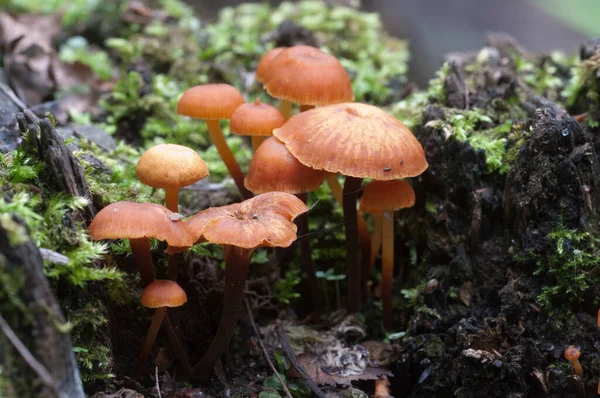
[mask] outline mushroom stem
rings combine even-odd
[[[343,195],[343,205],[345,232],[346,236],[347,273],[348,287],[347,291],[348,301],[348,309],[350,313],[355,313],[360,311],[362,286],[361,281],[361,271],[359,254],[359,242],[357,202],[357,195],[363,179],[349,176],[347,176],[344,184]]]
[[[139,354],[138,360],[135,372],[134,377],[137,381],[139,379],[143,370],[145,364],[148,358],[157,335],[160,329],[163,320],[166,314],[167,307],[162,307],[157,309],[154,315],[149,329]]]
[[[165,188],[165,193],[166,207],[171,211],[175,213],[178,213],[178,200],[179,188],[177,187],[169,187]]]
[[[367,224],[362,214],[357,212],[357,217],[359,236],[361,251],[361,262],[363,270],[363,274],[366,274],[366,270],[369,266],[371,255],[371,248],[370,237]],[[326,181],[329,186],[332,193],[339,205],[343,207],[343,191],[336,174],[330,174],[326,177]],[[366,284],[368,280],[363,281],[364,286],[362,292],[363,299],[366,297]]]
[[[292,105],[291,101],[281,99],[280,102],[279,109],[280,111],[283,115],[286,121],[291,117]]]
[[[248,273],[250,258],[254,249],[245,249],[230,245],[222,245],[226,267],[225,268],[224,294],[223,311],[218,330],[212,343],[202,358],[192,369],[192,375],[205,379],[211,374],[214,364],[226,349],[233,334],[242,304],[246,278]]]
[[[314,309],[313,317],[319,317],[324,308],[324,298],[319,286],[315,268],[312,260],[309,235],[309,225],[307,213],[303,213],[296,218],[296,222],[298,226],[298,243],[300,248],[301,260],[301,264],[304,272],[306,273],[312,302]],[[296,196],[305,203],[307,203],[307,193],[300,194]]]
[[[175,330],[170,320],[171,316],[169,315],[164,318],[163,323],[163,328],[166,329],[168,339],[172,349],[173,349],[180,359],[180,363],[181,367],[177,368],[183,374],[179,375],[178,380],[185,381],[189,379],[191,372],[191,366],[189,360],[185,351],[180,341],[180,337]],[[172,309],[177,308],[179,311],[179,307],[171,308]]]
[[[382,291],[383,313],[383,323],[385,330],[389,331],[392,330],[392,284],[394,265],[394,214],[393,210],[385,210],[382,215]]]
[[[138,239],[130,239],[130,247],[140,274],[142,282],[142,286],[144,288],[154,281],[155,277],[149,239],[147,238],[140,238]]]
[[[572,364],[575,372],[579,377],[583,377],[583,370],[581,365],[577,358],[576,359],[571,361]]]
[[[168,256],[168,271],[167,278],[176,282],[179,271],[179,253],[175,253]],[[172,321],[172,323],[177,339],[181,338],[180,321],[181,316],[179,307],[173,307],[168,310],[169,317]]]
[[[254,152],[255,152],[262,143],[263,142],[265,137],[261,136],[252,136],[251,140],[252,142],[253,153]]]
[[[315,106],[313,105],[300,105],[300,112],[304,112],[315,108]]]
[[[220,122],[217,120],[206,120],[210,137],[218,152],[226,166],[241,194],[244,199],[248,199],[253,196],[251,192],[245,188],[244,181],[244,175],[231,150],[228,146],[220,126]]]
[[[371,256],[369,264],[368,272],[369,276],[373,268],[382,245],[382,236],[383,214],[372,214],[373,222],[373,230],[371,244]]]

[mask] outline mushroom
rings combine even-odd
[[[144,307],[156,309],[154,316],[139,354],[134,378],[139,379],[161,326],[163,321],[168,322],[169,317],[165,318],[168,307],[179,307],[187,302],[187,297],[185,292],[176,282],[169,280],[155,280],[143,290],[141,297],[141,303]],[[184,361],[185,372],[189,374],[190,366],[184,351],[178,339],[175,337],[177,351]],[[172,328],[167,328],[168,331],[172,331]]]
[[[411,177],[421,174],[428,166],[422,146],[403,123],[375,106],[356,103],[344,103],[316,108],[293,116],[280,129],[275,129],[273,133],[302,164],[318,170],[325,170],[331,173],[340,173],[346,176],[343,195],[343,204],[346,236],[349,310],[354,313],[360,310],[362,284],[359,260],[359,242],[356,199],[363,179],[368,178],[383,180]]]
[[[583,377],[583,370],[581,365],[578,359],[580,356],[580,350],[574,346],[570,346],[565,350],[564,355],[565,359],[566,359],[572,363],[575,372],[579,377]]]
[[[255,194],[279,191],[297,195],[303,202],[307,203],[307,193],[316,190],[323,182],[327,174],[323,171],[312,169],[302,164],[290,154],[283,144],[276,137],[270,137],[262,143],[251,160],[248,173],[245,182],[246,187]],[[299,242],[301,254],[301,261],[303,269],[307,276],[315,316],[319,316],[324,307],[324,299],[317,280],[316,271],[312,262],[310,244],[308,236],[304,236]],[[306,235],[309,231],[307,212],[298,216],[297,223],[301,234]]]
[[[264,83],[268,75],[268,69],[272,60],[283,50],[287,48],[283,47],[278,47],[269,51],[262,56],[257,65],[256,74],[256,80],[261,83]]]
[[[233,334],[241,306],[251,254],[258,247],[288,247],[296,238],[297,226],[292,222],[295,217],[309,210],[305,204],[294,195],[278,192],[272,192],[259,195],[243,202],[216,208],[209,208],[190,218],[186,222],[192,231],[196,241],[206,241],[222,245],[225,264],[224,298],[223,311],[219,327],[214,340],[203,357],[192,369],[192,374],[205,378],[209,375],[216,361],[226,348]]]
[[[285,119],[280,111],[276,108],[270,105],[261,103],[258,97],[254,103],[243,104],[236,109],[231,116],[230,123],[230,129],[233,134],[251,136],[253,151],[256,152],[259,146],[263,141],[265,136],[271,136],[274,129],[280,127],[285,123]]]
[[[207,84],[195,86],[186,90],[178,103],[177,112],[178,114],[198,119],[202,119],[206,121],[210,137],[239,190],[243,198],[249,198],[253,195],[244,187],[244,175],[231,150],[228,146],[220,126],[220,120],[225,120],[230,118],[235,109],[244,103],[244,99],[241,93],[233,86],[226,84]]]
[[[261,76],[265,90],[272,96],[281,100],[280,108],[286,120],[290,118],[291,112],[291,101],[300,104],[303,111],[313,107],[352,101],[354,97],[349,76],[339,61],[333,56],[311,46],[300,45],[281,50],[268,64],[267,69]]]
[[[392,284],[394,265],[394,210],[411,207],[415,204],[415,194],[413,189],[407,182],[400,180],[391,180],[387,181],[373,181],[365,186],[360,203],[360,209],[373,215],[374,222],[373,241],[382,243],[382,283],[383,323],[385,330],[392,331]],[[372,263],[362,269],[367,271],[363,273],[363,284],[367,282],[372,267]],[[373,263],[380,248],[372,245],[371,259]]]

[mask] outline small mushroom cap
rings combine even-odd
[[[234,110],[245,102],[241,93],[233,86],[226,84],[207,84],[192,87],[185,91],[178,103],[177,110],[178,114],[198,119],[211,120],[220,120],[229,119]]]
[[[573,346],[569,346],[564,352],[564,356],[567,360],[572,361],[578,360],[580,356],[580,350],[577,348]]]
[[[231,116],[230,123],[230,129],[232,133],[240,135],[253,136],[271,136],[274,129],[280,127],[285,123],[285,119],[282,113],[276,108],[268,104],[264,104],[257,98],[254,103],[247,103],[240,106],[235,110]]]
[[[127,239],[154,238],[176,247],[188,247],[193,245],[194,241],[193,236],[185,223],[179,220],[174,213],[163,206],[152,203],[139,203],[122,201],[111,204],[102,209],[93,219],[88,229],[90,237],[95,240],[108,239]]]
[[[307,206],[294,195],[278,192],[271,192],[256,196],[240,203],[204,210],[187,220],[186,223],[193,232],[196,241],[206,241],[218,244],[230,245],[248,249],[264,246],[273,247],[288,247],[296,238],[297,227],[293,222],[294,218],[308,210]]]
[[[262,56],[257,66],[256,73],[256,80],[261,83],[263,83],[268,75],[268,69],[271,62],[281,51],[285,49],[285,47],[278,47],[269,51]]]
[[[405,181],[399,180],[379,181],[375,180],[367,184],[364,189],[360,202],[360,210],[366,212],[375,214],[390,210],[395,210],[412,207],[415,202],[415,193],[411,185]]]
[[[344,103],[317,108],[294,115],[280,128],[276,129],[273,133],[300,162],[312,168],[359,178],[371,178],[377,180],[389,180],[417,176],[427,169],[428,165],[421,144],[403,123],[375,106],[357,103]]]
[[[352,101],[354,97],[349,76],[338,60],[333,56],[325,53],[316,48],[309,46],[295,46],[282,50],[269,64],[267,73],[263,84],[265,89],[271,96],[300,104],[319,106]]]
[[[270,137],[261,144],[253,156],[249,166],[248,174],[245,180],[245,186],[252,192],[256,194],[278,191],[293,194],[311,192],[317,189],[323,182],[327,175],[324,171],[310,168],[302,164],[295,158],[291,154],[279,140],[274,137]]]
[[[188,301],[185,291],[175,282],[171,280],[155,280],[143,290],[141,297],[141,302],[144,307],[150,308],[173,307],[179,307]]]
[[[165,144],[161,144],[153,147],[142,154],[138,161],[136,169],[136,176],[143,183],[155,188],[180,187],[184,187],[204,178],[209,175],[208,167],[202,158],[192,149],[181,145]]]

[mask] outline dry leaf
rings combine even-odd
[[[385,369],[369,367],[367,366],[362,374],[348,375],[334,374],[326,372],[320,365],[319,360],[312,354],[304,354],[297,358],[314,382],[320,385],[327,385],[334,386],[339,385],[350,386],[352,381],[363,380],[377,380],[381,375],[392,376],[391,372]]]

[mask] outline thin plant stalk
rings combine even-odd
[[[394,268],[394,210],[386,210],[382,216],[382,289],[383,315],[383,323],[385,330],[389,331],[392,330],[392,283]]]
[[[361,295],[363,288],[361,281],[361,272],[358,222],[357,199],[357,195],[363,179],[349,176],[347,176],[344,184],[343,195],[343,202],[344,222],[346,238],[347,267],[348,305],[348,309],[350,313],[355,313],[360,311],[361,303],[362,302]]]
[[[150,243],[148,238],[140,238],[138,239],[130,239],[130,247],[142,281],[142,287],[144,288],[154,281],[155,277],[153,266]]]
[[[139,379],[143,370],[144,366],[147,361],[153,345],[155,341],[167,311],[167,307],[162,307],[157,309],[154,315],[150,326],[143,344],[139,354],[135,372],[134,377],[137,381]]]
[[[290,101],[286,100],[280,99],[279,109],[286,121],[291,117],[292,108],[292,104]]]
[[[225,139],[218,120],[206,120],[210,137],[234,181],[244,199],[249,199],[254,195],[244,186],[244,175]]]
[[[261,136],[252,136],[251,139],[253,152],[256,152],[258,148],[262,143],[264,141],[265,137]]]

